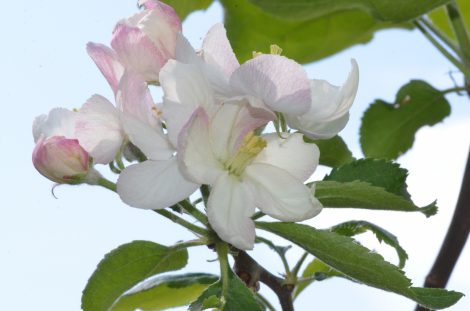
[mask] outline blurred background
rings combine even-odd
[[[149,240],[162,244],[170,245],[180,240],[192,238],[191,234],[154,213],[129,207],[122,203],[117,195],[99,187],[85,186],[59,186],[54,191],[56,198],[51,193],[52,183],[36,172],[31,162],[31,153],[34,146],[31,129],[33,119],[55,107],[78,108],[93,94],[98,93],[112,100],[112,91],[85,51],[87,41],[109,44],[113,27],[118,20],[137,12],[135,0],[87,0],[67,2],[57,0],[27,1],[7,1],[1,11],[1,92],[2,112],[0,116],[1,173],[0,230],[0,310],[80,310],[81,291],[103,255],[121,244],[135,240]],[[366,220],[376,223],[397,236],[410,257],[404,269],[416,286],[421,286],[436,256],[450,221],[459,192],[470,141],[470,98],[453,94],[447,96],[452,108],[452,114],[438,125],[423,128],[417,133],[414,148],[398,159],[401,166],[409,170],[408,186],[413,199],[420,207],[438,199],[439,213],[427,220],[423,214],[345,209],[326,209],[308,223],[317,228],[324,228],[348,220]],[[392,103],[399,88],[412,79],[424,79],[440,90],[454,87],[449,71],[460,82],[463,76],[416,30],[395,29],[379,31],[368,45],[356,45],[332,56],[305,66],[310,78],[325,79],[336,85],[342,84],[350,69],[350,58],[356,58],[360,69],[359,91],[351,111],[350,122],[341,134],[356,158],[362,157],[358,136],[361,116],[368,105],[379,98]],[[400,296],[341,279],[330,279],[310,286],[296,301],[296,310],[414,310],[414,302]],[[223,8],[215,1],[207,10],[195,12],[188,16],[183,25],[183,32],[197,49],[207,30],[215,23],[223,21]],[[470,295],[470,249],[467,244],[447,287]],[[185,271],[219,273],[218,263],[208,261],[217,257],[205,248],[190,249],[190,261]],[[250,254],[276,274],[283,271],[282,264],[265,246],[259,246]],[[376,242],[372,235],[365,234],[358,237],[361,242],[384,255],[387,260],[396,263],[397,259],[393,250]],[[461,311],[470,310],[470,300],[467,296],[449,310]],[[277,306],[277,297],[262,285],[261,291]],[[295,248],[288,252],[288,258],[294,261],[303,253]],[[320,166],[313,179],[321,179],[329,170]],[[288,245],[287,241],[275,240],[279,245]]]

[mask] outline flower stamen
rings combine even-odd
[[[256,136],[252,130],[245,136],[241,145],[237,151],[225,164],[226,169],[232,174],[236,176],[241,176],[245,169],[260,152],[266,147],[267,143],[264,139],[259,136]]]

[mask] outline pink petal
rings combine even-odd
[[[118,107],[126,114],[130,115],[153,128],[160,128],[160,123],[156,115],[156,108],[148,87],[146,83],[139,74],[128,70],[123,76],[120,82],[119,90],[117,96]]]
[[[299,64],[285,57],[276,55],[260,55],[242,64],[238,69],[234,71],[230,79],[231,86],[241,95],[250,95],[262,99],[267,106],[276,111],[297,115],[301,114],[307,111],[311,101],[310,88],[310,84],[305,71]]]
[[[119,23],[115,28],[111,45],[116,52],[119,60],[125,67],[141,74],[146,81],[158,81],[158,74],[161,68],[165,63],[167,59],[157,47],[152,42],[143,31],[138,28],[129,26],[123,23]]]
[[[253,249],[255,237],[255,229],[253,220],[250,218],[255,211],[255,207],[252,195],[250,191],[244,183],[240,182],[237,178],[226,173],[219,176],[213,187],[208,201],[207,212],[209,222],[220,238],[239,249],[246,250]]]
[[[181,31],[181,21],[173,8],[161,2],[157,2],[157,5],[153,6],[147,15],[139,23],[139,27],[153,43],[165,58],[165,62],[170,58],[175,58],[176,35]]]
[[[115,51],[104,45],[90,42],[87,45],[87,51],[90,56],[93,60],[113,90],[115,95],[117,93],[119,82],[124,71],[122,64],[118,61],[117,56]]]

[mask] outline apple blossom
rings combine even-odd
[[[91,167],[91,160],[87,151],[80,145],[78,140],[74,136],[77,117],[77,113],[61,108],[52,109],[48,115],[41,115],[36,118],[33,124],[33,134],[36,145],[33,151],[32,160],[35,167],[42,175],[55,182],[60,183],[76,184],[85,182],[90,183],[95,183],[97,179],[98,175]]]
[[[122,117],[123,128],[129,140],[142,151],[148,160],[141,163],[130,165],[121,172],[117,185],[117,191],[123,201],[131,206],[148,209],[161,209],[174,204],[186,198],[197,189],[198,185],[186,179],[181,173],[175,157],[176,150],[164,133],[160,124],[155,117],[156,108],[145,83],[138,74],[125,73],[121,82],[123,86],[122,93],[118,98],[120,102],[124,103]]]
[[[88,153],[81,147],[77,139],[68,139],[62,136],[55,136],[45,139],[43,136],[39,139],[33,152],[32,158],[34,166],[42,175],[55,182],[60,183],[67,183],[71,184],[80,183],[86,178],[90,168],[90,161]]]
[[[295,115],[299,115],[307,111],[311,101],[310,94],[310,85],[305,71],[301,65],[283,56],[262,54],[240,65],[237,60],[228,40],[223,24],[215,24],[208,32],[203,42],[199,57],[195,57],[196,53],[184,37],[178,35],[176,54],[176,59],[181,62],[195,64],[199,66],[219,99],[223,101],[227,99],[240,97],[248,99],[252,106],[263,107],[276,111]]]
[[[311,96],[312,100],[309,109],[306,113],[299,116],[288,114],[285,115],[289,126],[300,131],[310,138],[315,139],[328,139],[333,137],[345,127],[349,117],[349,110],[354,100],[358,88],[359,72],[357,63],[353,58],[351,61],[352,68],[346,81],[341,87],[332,85],[324,80],[311,80]]]
[[[183,172],[187,177],[197,183],[211,185],[212,189],[208,199],[207,212],[209,223],[221,238],[240,249],[253,249],[255,237],[254,221],[250,218],[257,207],[266,214],[284,221],[300,221],[313,217],[321,211],[322,206],[313,196],[311,190],[302,183],[312,174],[318,164],[319,152],[317,145],[304,143],[301,134],[287,134],[287,140],[274,135],[258,136],[253,133],[255,129],[269,121],[269,113],[262,116],[256,115],[245,99],[238,102],[222,104],[212,119],[202,107],[198,108],[180,133],[178,158]]]
[[[138,73],[148,82],[154,83],[158,82],[158,75],[160,70],[169,58],[174,58],[175,54],[176,36],[181,30],[181,23],[175,11],[169,6],[159,1],[153,0],[148,0],[138,2],[146,8],[143,11],[119,22],[114,29],[111,44],[111,49],[102,44],[90,43],[87,46],[87,51],[103,74],[116,94],[119,81],[125,69],[129,69]]]

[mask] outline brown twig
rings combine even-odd
[[[256,292],[259,287],[259,281],[265,284],[275,292],[278,298],[283,311],[294,311],[292,296],[293,286],[288,284],[284,284],[284,280],[272,274],[256,262],[253,258],[243,251],[239,251],[235,256],[234,254],[235,264],[234,270],[237,274],[246,284],[250,288]]]
[[[450,224],[444,241],[433,266],[426,278],[424,286],[434,288],[445,288],[457,261],[466,243],[470,230],[470,150],[469,153],[459,196],[452,220]],[[419,311],[429,310],[423,307],[419,306],[414,310]]]

